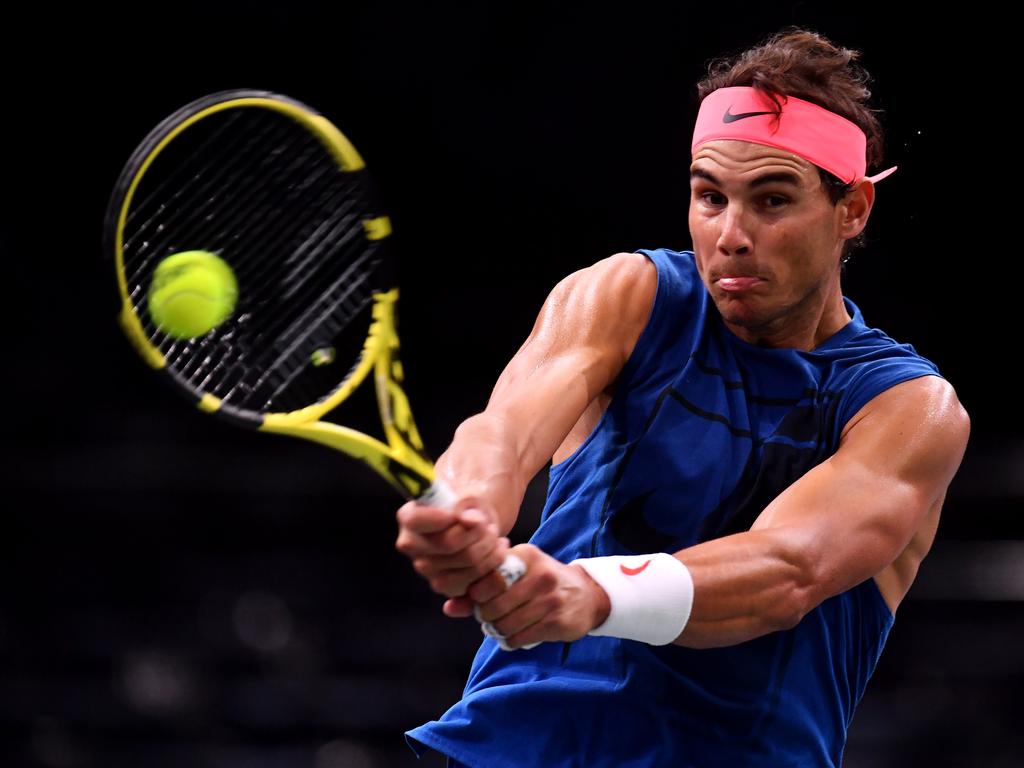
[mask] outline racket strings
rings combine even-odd
[[[193,181],[204,183],[191,194],[175,204],[169,202],[161,208],[171,208],[172,214],[158,226],[172,234],[161,240],[154,239],[143,245],[154,252],[150,259],[161,258],[168,253],[200,242],[206,250],[223,250],[239,242],[241,232],[247,232],[249,239],[259,242],[265,230],[274,224],[274,217],[257,215],[280,190],[300,180],[305,169],[297,162],[288,176],[288,169],[268,168],[264,174],[270,178],[258,178],[251,169],[245,177],[239,167],[247,159],[244,154],[232,153],[230,165],[207,160],[200,151],[192,155],[211,168],[205,172],[195,172]],[[241,258],[234,261],[236,275],[244,279],[251,258]],[[250,143],[243,149],[247,153],[258,154],[267,150]],[[313,142],[307,142],[306,151],[311,158],[316,149]],[[250,222],[240,221],[237,211],[249,217]],[[190,200],[200,200],[198,207],[189,207]],[[238,247],[236,254],[247,256],[247,252]],[[327,174],[332,169],[320,168],[321,174]],[[283,139],[283,135],[268,138],[273,141]],[[146,286],[140,283],[139,290],[144,290]]]
[[[214,388],[214,394],[231,403],[243,398],[260,399],[260,403],[248,402],[245,407],[263,411],[272,405],[273,397],[252,394],[278,374],[290,381],[308,364],[308,356],[296,354],[300,344],[307,341],[314,335],[326,344],[367,306],[372,298],[371,290],[359,292],[356,285],[339,298],[331,295],[341,281],[364,282],[371,277],[366,260],[372,256],[372,250],[366,249],[357,252],[354,264],[365,270],[362,276],[351,274],[351,268],[345,272],[326,289],[318,284],[307,285],[308,290],[302,294],[289,293],[284,296],[298,312],[280,313],[276,322],[259,329],[259,337],[244,346],[265,349],[264,353],[251,359],[235,360],[226,375],[221,377],[221,386]],[[242,364],[259,376],[256,381],[233,376]],[[361,236],[361,223],[341,222],[348,224],[347,240]],[[350,259],[336,259],[334,263],[342,265]],[[286,373],[278,370],[289,363]],[[326,243],[312,248],[322,250]],[[208,378],[201,383],[205,386],[210,383]],[[343,206],[341,212],[351,206]]]
[[[159,230],[166,229],[174,233],[173,240],[169,237],[159,240],[155,238],[143,243],[152,252],[135,271],[138,276],[136,289],[131,293],[138,315],[144,319],[151,343],[161,349],[165,356],[174,355],[177,350],[190,348],[172,337],[163,335],[150,319],[147,311],[139,311],[139,305],[146,300],[143,293],[147,288],[149,281],[146,276],[151,274],[157,260],[168,253],[197,248],[215,251],[223,251],[224,239],[211,230],[219,225],[211,215],[208,226],[191,228],[181,225],[202,219],[199,212],[191,213],[187,206],[180,205],[173,209],[175,213],[167,223],[160,225]],[[236,275],[243,284],[248,278],[247,260],[232,259]],[[243,185],[242,188],[269,194],[266,185]],[[237,204],[242,205],[254,202],[251,195],[246,195]],[[200,199],[213,199],[199,190]],[[186,219],[181,224],[173,220],[182,217]],[[196,174],[195,178],[202,178],[202,174]]]
[[[297,353],[333,345],[329,337],[343,329],[345,323],[357,317],[358,311],[368,306],[372,298],[369,294],[352,297],[357,291],[353,289],[341,300],[348,310],[342,321],[337,321],[337,304],[329,305],[318,318],[307,313],[297,319],[293,324],[306,329],[270,362],[263,360],[252,361],[246,357],[251,348],[250,344],[232,345],[227,353],[218,358],[208,357],[203,359],[208,363],[212,360],[218,361],[214,367],[205,366],[189,378],[197,389],[211,392],[226,401],[255,410],[268,410],[293,380],[308,368],[308,355]],[[290,392],[304,406],[330,395],[322,389],[315,394],[306,387]],[[266,389],[276,383],[274,393],[267,394]],[[197,382],[196,376],[205,372],[206,376]],[[279,340],[273,348],[280,349],[283,340]],[[230,339],[223,337],[222,342],[229,343]],[[257,374],[259,378],[252,382],[252,377]]]
[[[326,286],[314,286],[317,296],[304,296],[294,306],[304,308],[295,315],[287,316],[270,329],[269,337],[274,339],[273,343],[263,346],[265,352],[253,361],[252,370],[262,372],[259,378],[252,386],[252,398],[257,401],[260,410],[270,409],[308,364],[308,355],[302,351],[325,346],[336,346],[338,335],[370,306],[375,288],[374,264],[378,260],[377,247],[366,247],[360,230],[349,229],[342,238],[328,241],[334,245],[349,245],[349,253],[333,260],[333,265],[345,269]],[[353,367],[357,367],[361,348],[346,350],[345,358],[357,357]],[[361,342],[365,336],[365,323],[360,323],[358,337],[349,341]],[[299,395],[306,403],[328,396],[329,392],[312,401],[306,394]]]
[[[296,349],[309,347],[308,342],[313,334],[335,337],[358,311],[368,305],[372,297],[367,287],[370,277],[368,272],[355,273],[347,282],[344,276],[335,282],[331,294],[326,295],[321,301],[293,323],[292,328],[298,330],[290,344],[269,365],[254,389],[259,392],[259,385],[272,383],[276,385],[263,406],[269,408],[295,380],[305,367],[296,365]],[[356,310],[341,317],[337,311],[338,306],[347,307],[351,300]]]
[[[195,344],[181,341],[161,333],[145,311],[139,311],[139,304],[146,300],[143,294],[149,283],[144,274],[148,265],[150,275],[157,259],[177,250],[193,248],[200,244],[206,250],[217,250],[216,238],[211,229],[220,226],[213,215],[204,217],[183,202],[189,200],[212,201],[218,196],[209,194],[210,189],[227,175],[238,177],[232,167],[239,166],[246,158],[244,154],[229,154],[232,163],[211,166],[205,156],[208,152],[196,151],[189,154],[190,164],[177,165],[177,170],[159,184],[158,190],[169,188],[176,191],[165,202],[154,192],[143,196],[139,210],[146,206],[172,212],[162,220],[152,216],[141,224],[152,235],[167,231],[169,236],[159,239],[143,240],[141,246],[133,252],[131,245],[147,233],[142,229],[125,242],[126,268],[139,261],[138,256],[148,250],[152,254],[132,269],[139,278],[132,294],[137,314],[142,318],[151,342],[168,358],[174,359],[181,355],[185,361],[183,368],[187,368],[192,361],[210,361],[212,357],[194,355]],[[230,188],[244,190],[236,202],[237,207],[257,202],[252,195],[262,192],[264,197],[272,194],[273,188],[266,184],[237,184]],[[234,260],[237,277],[244,281],[247,276],[246,261]],[[209,226],[190,228],[182,225],[202,220],[207,219]],[[182,168],[190,176],[191,182],[181,182]],[[246,145],[249,150],[256,149],[251,135]],[[210,336],[203,338],[201,347],[209,347]],[[284,128],[279,126],[279,138],[284,134]],[[237,123],[237,115],[232,115],[231,123]],[[185,191],[173,185],[178,182]],[[223,134],[225,130],[218,130],[217,135]],[[243,194],[250,190],[253,194]]]
[[[202,358],[204,362],[217,361],[215,367],[205,366],[188,377],[198,389],[211,392],[227,402],[256,411],[269,410],[299,374],[308,368],[312,351],[318,347],[337,345],[333,339],[372,301],[372,286],[366,285],[372,276],[367,263],[373,252],[364,250],[355,252],[359,259],[353,265],[363,273],[350,269],[326,288],[317,283],[309,284],[307,292],[274,297],[274,305],[280,308],[287,306],[290,311],[277,311],[270,316],[276,321],[267,326],[247,327],[250,314],[241,317],[236,329],[239,337],[229,356]],[[330,395],[321,387],[316,395],[306,388],[291,391],[290,401],[304,406]],[[349,222],[345,237],[358,243],[362,239],[361,222]],[[344,265],[349,259],[334,258],[333,264]],[[311,251],[324,250],[324,244],[318,243],[311,247]],[[252,356],[252,349],[266,350],[261,356]],[[361,341],[369,318],[360,328]],[[337,240],[336,227],[329,234]],[[197,376],[205,372],[205,376],[197,382]],[[268,387],[273,387],[273,393],[267,394]]]
[[[186,152],[176,145],[168,153],[172,157],[159,158],[159,173],[170,163],[173,170],[162,178],[157,174],[158,184],[152,189],[140,188],[136,205],[127,217],[124,247],[125,267],[136,274],[154,269],[155,262],[181,246],[180,241],[202,242],[219,223],[214,211],[205,210],[221,197],[212,191],[231,189],[245,197],[247,190],[229,181],[237,176],[240,168],[250,160],[249,154],[260,151],[255,142],[270,138],[263,133],[258,121],[241,121],[239,114],[234,113],[219,121],[213,134],[194,150]],[[219,147],[229,140],[243,150],[226,153],[228,161],[210,162],[210,147]],[[148,287],[140,282],[131,296],[135,300]],[[250,186],[250,195],[268,191],[266,187]],[[279,141],[287,131],[286,126],[277,125],[277,137]],[[197,225],[205,220],[209,223],[206,228]],[[248,200],[239,198],[238,205],[244,205]]]
[[[131,273],[132,299],[148,333],[168,359],[169,366],[199,391],[209,392],[245,411],[290,410],[324,399],[340,386],[337,374],[311,367],[310,352],[325,346],[343,347],[340,359],[356,359],[342,383],[358,364],[374,291],[381,289],[381,249],[364,235],[362,221],[373,213],[359,172],[343,173],[318,139],[289,118],[260,110],[237,110],[205,133],[202,142],[165,158],[173,164],[161,177],[154,161],[154,182],[129,217],[125,243],[125,266]],[[163,335],[139,308],[157,262],[169,253],[186,248],[218,251],[235,268],[240,290],[239,306],[234,318],[201,339],[182,341]]]
[[[196,387],[208,392],[211,376],[225,367],[233,356],[236,363],[244,362],[241,354],[248,345],[261,343],[262,338],[250,338],[249,328],[254,308],[266,307],[273,301],[278,288],[274,278],[279,265],[274,261],[287,246],[286,240],[290,235],[289,229],[280,226],[279,220],[298,221],[304,216],[321,215],[318,210],[309,206],[299,197],[288,206],[281,206],[279,217],[264,216],[260,222],[247,227],[245,238],[237,232],[231,234],[229,243],[224,243],[222,250],[244,254],[248,257],[238,262],[236,273],[240,287],[247,297],[236,320],[216,331],[225,342],[240,338],[244,346],[234,345],[234,355],[226,355],[221,358],[205,356],[186,361],[181,372]],[[321,163],[314,174],[319,177],[336,176],[337,170]],[[322,206],[328,209],[338,203],[337,195],[322,200]],[[288,177],[279,180],[287,185],[294,181]],[[266,329],[253,329],[263,336],[267,335]],[[231,369],[225,374],[229,377],[238,370]],[[219,362],[218,368],[210,369],[213,362]],[[270,185],[262,185],[266,195]],[[301,168],[294,176],[301,179]],[[222,392],[213,392],[221,397]]]
[[[265,298],[272,295],[279,301],[287,301],[297,306],[314,298],[319,290],[314,280],[319,274],[318,270],[332,254],[328,251],[330,244],[315,234],[325,227],[329,227],[331,233],[337,233],[339,217],[347,229],[346,240],[362,235],[361,212],[351,210],[356,202],[342,189],[332,189],[319,195],[316,208],[307,208],[313,227],[313,234],[306,234],[307,227],[301,227],[296,235],[282,229],[275,240],[262,244],[254,244],[253,261],[261,266],[262,271],[255,275],[253,282],[266,288]],[[294,264],[297,252],[306,252],[307,256],[300,265]],[[277,332],[273,326],[265,329],[266,335],[271,336]],[[342,244],[341,237],[335,234],[335,243]],[[308,286],[306,292],[300,292],[304,284]],[[320,259],[319,263],[311,263],[316,256]],[[270,280],[271,273],[276,274],[276,280]]]
[[[293,252],[308,251],[299,270],[291,264],[286,274],[275,282],[259,279],[252,282],[276,293],[278,302],[283,299],[296,308],[313,305],[295,317],[286,313],[278,313],[278,323],[259,329],[260,337],[241,347],[267,348],[266,339],[273,340],[269,351],[260,358],[248,360],[237,354],[233,359],[221,359],[216,369],[203,368],[207,374],[203,380],[197,380],[198,371],[194,373],[187,370],[191,383],[201,389],[211,391],[226,401],[236,401],[249,395],[269,377],[265,373],[257,384],[236,375],[240,366],[247,364],[252,371],[272,373],[288,359],[278,351],[295,352],[298,341],[292,341],[297,334],[302,333],[301,341],[313,334],[323,336],[325,332],[323,306],[325,288],[313,283],[304,294],[295,294],[301,284],[310,282],[314,256],[324,262],[330,254],[325,251],[327,247],[349,245],[354,248],[356,257],[363,261],[370,253],[363,242],[361,217],[357,211],[350,211],[355,202],[347,191],[335,189],[332,195],[322,194],[323,221]],[[356,292],[351,291],[339,301],[333,301],[327,312],[343,309],[345,313],[328,325],[328,339],[354,319],[357,313],[368,304],[372,296],[369,291],[351,298]],[[262,250],[270,257],[290,251],[277,241]],[[290,381],[305,366],[292,364],[285,376]],[[268,400],[260,403],[247,402],[246,406],[260,411],[271,405]],[[254,255],[253,260],[268,263],[253,247]],[[210,387],[214,375],[220,381],[220,386]],[[334,259],[333,263],[343,265],[350,259]],[[340,280],[353,279],[349,269]],[[310,400],[306,392],[299,396],[308,404]],[[259,305],[266,296],[257,295],[255,302]],[[267,358],[276,352],[278,358],[269,363]],[[302,355],[297,362],[305,364],[308,358]],[[290,287],[280,295],[282,284]]]

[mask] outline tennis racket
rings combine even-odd
[[[315,110],[289,97],[261,91],[237,90],[213,94],[192,102],[165,119],[137,147],[118,179],[105,217],[104,241],[115,267],[122,329],[143,360],[199,409],[241,427],[315,441],[363,461],[402,495],[444,508],[454,503],[455,495],[436,480],[403,389],[396,320],[397,289],[393,283],[393,262],[387,244],[392,224],[380,208],[363,159],[341,131]],[[238,300],[230,317],[205,335],[187,340],[165,334],[149,314],[147,298],[157,266],[170,255],[193,250],[212,252],[228,263],[237,278]],[[384,440],[325,419],[372,373]],[[498,569],[509,585],[522,575],[522,563],[507,562]]]

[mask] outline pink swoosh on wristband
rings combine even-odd
[[[622,573],[628,576],[633,576],[637,575],[643,571],[652,561],[649,559],[641,566],[637,568],[628,568],[624,565],[620,564],[620,569]]]

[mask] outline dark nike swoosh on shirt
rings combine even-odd
[[[751,112],[735,114],[730,113],[731,107],[728,107],[723,117],[723,123],[729,123],[755,116],[768,115],[775,114],[771,111]]]

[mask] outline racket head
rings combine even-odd
[[[341,131],[314,109],[289,97],[267,91],[233,90],[207,95],[177,110],[150,132],[134,151],[117,180],[104,220],[104,248],[116,270],[120,325],[142,358],[180,392],[204,410],[241,425],[314,439],[363,458],[395,484],[390,463],[415,464],[418,480],[398,483],[413,496],[432,473],[401,390],[394,311],[393,262],[387,244],[392,225],[382,211],[363,159]],[[165,334],[149,314],[147,298],[156,268],[169,255],[193,250],[212,252],[228,263],[238,280],[238,301],[230,317],[205,335],[185,340]],[[342,402],[374,370],[388,446],[336,425],[321,425],[319,419]],[[369,453],[390,451],[395,455],[370,462]]]
[[[340,131],[312,108],[287,97],[263,91],[238,90],[213,94],[188,104],[160,123],[136,149],[120,175],[107,210],[104,229],[105,248],[115,264],[123,327],[144,359],[195,401],[219,402],[213,412],[258,426],[266,413],[293,413],[321,404],[337,405],[339,390],[351,390],[368,371],[374,349],[366,343],[373,318],[374,297],[391,289],[392,269],[385,243],[391,224],[380,211],[361,157]],[[155,267],[170,254],[197,249],[216,253],[233,268],[240,293],[233,316],[203,337],[183,340],[164,334],[149,315],[146,300]]]

